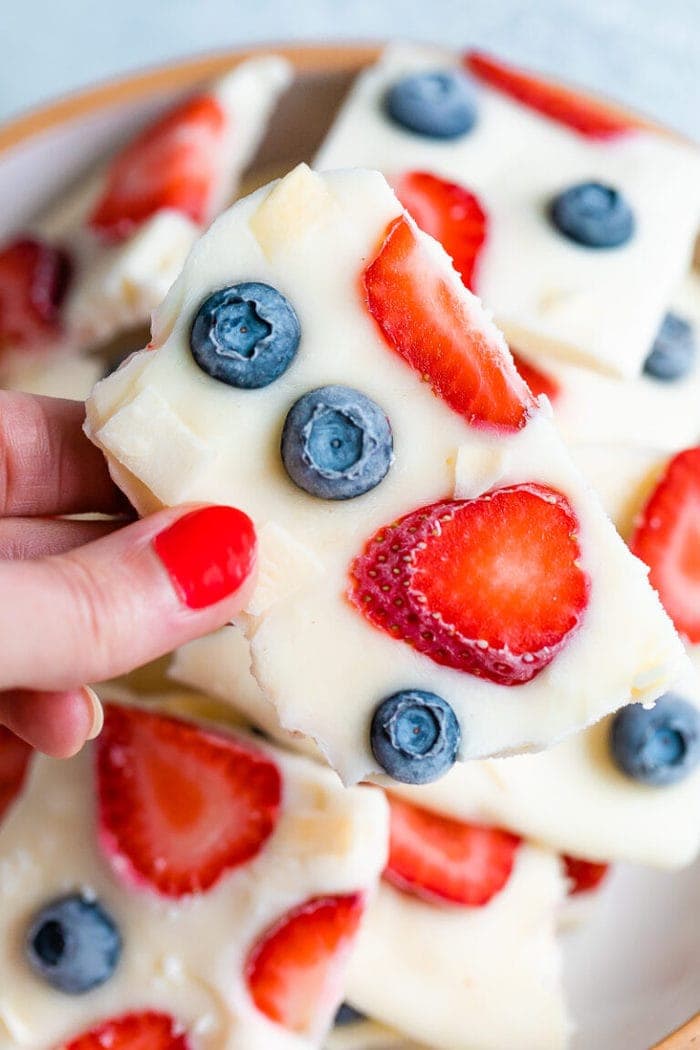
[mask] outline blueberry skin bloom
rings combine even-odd
[[[455,764],[461,740],[460,727],[452,707],[440,697],[430,692],[419,690],[404,690],[394,694],[380,703],[374,714],[370,731],[370,741],[373,754],[382,769],[395,780],[410,784],[425,784],[439,779]]]
[[[691,323],[673,312],[668,312],[664,318],[655,339],[651,350],[644,364],[644,372],[657,379],[670,382],[684,377],[694,368],[696,353],[696,345],[694,329]]]
[[[244,282],[215,291],[201,304],[194,320],[190,336],[190,347],[195,362],[210,376],[236,388],[255,389],[269,385],[285,372],[295,357],[301,337],[300,323],[292,305],[279,291],[269,285],[256,282]]]
[[[333,385],[312,390],[297,400],[286,417],[281,440],[281,456],[288,475],[297,486],[311,495],[328,500],[344,500],[357,497],[377,486],[386,475],[393,461],[393,441],[388,418],[377,404],[359,391],[343,386]]]
[[[458,70],[437,70],[410,74],[398,81],[388,90],[384,101],[385,111],[392,121],[405,129],[425,137],[443,139],[453,139],[468,133],[476,123],[477,113],[473,91],[467,76]]]
[[[578,244],[597,249],[608,249],[622,246],[630,240],[635,230],[635,219],[632,209],[621,192],[612,187],[595,182],[585,182],[570,187],[559,194],[550,202],[549,215],[553,224],[564,236]]]
[[[658,699],[653,709],[646,710],[640,704],[632,704],[619,711],[613,720],[610,737],[610,747],[613,760],[620,770],[633,779],[652,786],[667,786],[681,781],[695,769],[700,761],[700,713],[696,707],[676,694],[667,693]]]
[[[29,963],[34,972],[56,990],[71,995],[83,994],[103,984],[112,976],[120,959],[122,948],[121,936],[113,919],[97,901],[89,900],[79,894],[73,894],[56,900],[41,909],[32,920],[26,939],[26,952]]]

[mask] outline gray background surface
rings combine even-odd
[[[369,40],[401,35],[455,45],[475,44],[620,99],[700,139],[700,0],[417,0],[111,0],[0,0],[0,119],[99,80],[192,53],[263,41],[341,39]]]

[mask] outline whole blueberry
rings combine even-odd
[[[691,323],[673,312],[668,312],[662,322],[644,366],[645,373],[663,381],[671,381],[682,378],[690,372],[694,366],[696,354],[696,345],[694,329]]]
[[[359,496],[377,486],[386,475],[393,460],[393,443],[390,425],[382,409],[372,400],[357,390],[345,386],[331,385],[312,390],[296,401],[286,417],[281,440],[281,456],[289,477],[300,488],[314,496],[331,500],[345,500]]]
[[[277,290],[269,285],[256,282],[244,282],[215,291],[199,307],[191,329],[190,346],[193,357],[200,368],[214,378],[237,388],[254,389],[267,386],[280,377],[292,363],[300,343],[301,329],[297,315],[288,300]]]
[[[445,774],[455,763],[461,740],[460,727],[452,707],[442,698],[433,693],[416,689],[397,692],[380,703],[374,713],[370,733],[371,748],[376,759],[384,771],[396,780],[410,784],[424,784],[436,780]]]
[[[70,995],[82,994],[105,983],[113,974],[120,958],[122,947],[121,935],[113,919],[97,901],[87,899],[78,893],[57,899],[40,910],[31,922],[26,941],[26,950],[29,963],[35,973],[56,989]]]
[[[476,122],[477,113],[473,91],[469,80],[462,71],[449,69],[414,73],[404,77],[389,88],[384,101],[386,113],[397,124],[414,133],[431,138],[452,139],[468,133]]]
[[[610,741],[612,758],[620,770],[628,776],[643,783],[656,786],[666,786],[682,780],[697,766],[700,759],[700,713],[695,706],[676,694],[668,693],[662,696],[650,710],[638,704],[629,705],[617,713],[612,722]]]
[[[366,1016],[344,1001],[340,1006],[335,1016],[334,1023],[335,1026],[344,1026],[357,1023],[365,1020]]]
[[[632,238],[635,227],[635,218],[632,210],[622,193],[613,187],[594,182],[585,182],[570,187],[556,196],[550,203],[549,212],[552,223],[567,238],[583,246],[599,249],[607,249],[622,246]]]

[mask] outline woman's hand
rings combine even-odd
[[[248,517],[234,508],[198,505],[165,510],[138,521],[109,476],[104,458],[82,433],[84,407],[81,403],[0,391],[0,723],[39,749],[57,757],[69,756],[100,731],[102,715],[98,699],[84,683],[101,681],[126,672],[226,623],[240,610],[254,571],[256,544],[254,528]],[[110,520],[70,520],[62,516],[96,512],[112,516]]]

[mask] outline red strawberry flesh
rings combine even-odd
[[[178,1024],[168,1015],[154,1011],[136,1012],[103,1022],[91,1030],[65,1044],[60,1050],[193,1050],[190,1042]]]
[[[566,877],[569,881],[569,897],[594,890],[602,883],[609,870],[609,865],[605,863],[599,863],[564,855],[562,859],[564,864]]]
[[[511,347],[511,351],[516,368],[521,377],[527,384],[532,394],[537,398],[542,394],[547,396],[551,402],[555,402],[560,393],[560,385],[551,375],[532,364]]]
[[[351,566],[350,601],[371,623],[431,658],[434,662],[509,686],[527,683],[549,664],[581,622],[588,600],[589,580],[579,565],[581,553],[577,537],[578,522],[565,497],[551,488],[530,484],[498,489],[472,500],[448,500],[417,509],[375,534]]]
[[[378,325],[386,342],[457,413],[471,425],[508,432],[517,431],[525,425],[535,402],[502,346],[492,342],[475,316],[476,307],[439,266],[409,221],[401,215],[389,225],[377,255],[363,274],[364,295],[368,310]]]
[[[70,265],[67,255],[61,250],[31,237],[21,237],[0,248],[0,350],[11,347],[24,348],[40,348],[60,335],[60,309],[68,288],[70,277]]]
[[[118,875],[171,899],[207,891],[225,874],[255,858],[276,827],[282,787],[280,773],[269,757],[247,742],[172,718],[135,708],[111,704],[106,707],[104,729],[97,743],[97,768],[100,840]]]
[[[517,69],[478,51],[472,51],[465,56],[465,66],[476,78],[546,117],[586,137],[601,140],[613,139],[631,132],[639,125],[629,117],[596,100],[586,97],[576,90],[551,83],[533,74]]]
[[[329,1022],[341,998],[345,965],[363,913],[364,903],[362,893],[314,898],[291,910],[269,929],[253,947],[248,955],[245,970],[248,987],[256,1007],[272,1021],[300,1034],[317,1034],[320,1027]]]
[[[650,567],[649,579],[678,631],[694,644],[700,642],[700,447],[683,450],[672,458],[643,511],[630,542],[631,550]]]
[[[0,726],[0,822],[7,811],[9,807],[21,790],[26,776],[32,751],[31,747],[4,727]]]
[[[389,795],[390,807],[390,841],[389,858],[383,878],[398,888],[433,903],[477,907],[484,906],[506,886],[512,873],[521,839],[501,829],[465,823],[437,814]]]
[[[479,256],[485,244],[487,233],[487,216],[476,195],[458,184],[446,181],[430,173],[413,171],[403,174],[394,184],[395,191],[400,201],[421,229],[440,242],[452,259],[455,267],[466,287],[475,292],[477,283]]]
[[[201,226],[208,220],[212,194],[219,174],[219,159],[226,130],[226,117],[221,105],[214,96],[202,95],[180,104],[142,132],[114,158],[107,174],[105,188],[89,219],[89,225],[107,241],[119,241],[130,235],[143,223],[162,209],[175,209]]]

